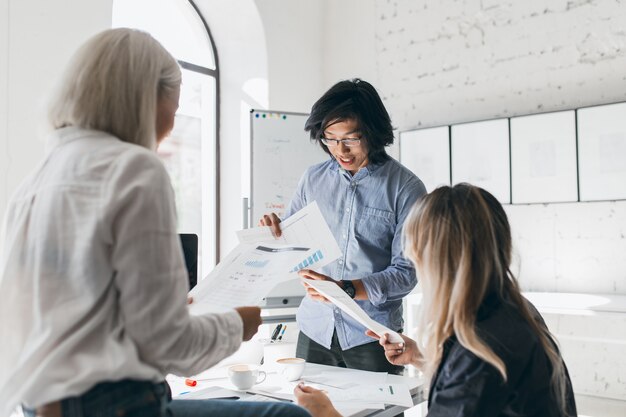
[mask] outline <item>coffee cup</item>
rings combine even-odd
[[[306,362],[304,359],[298,358],[283,358],[276,361],[279,368],[279,373],[288,381],[295,381],[299,379],[302,375],[304,371]]]
[[[245,390],[249,389],[256,384],[263,382],[266,377],[266,373],[262,371],[255,365],[240,364],[231,366],[228,369],[228,376],[233,385],[240,390]]]

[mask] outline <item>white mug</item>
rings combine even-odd
[[[298,358],[283,358],[276,361],[279,367],[279,373],[288,381],[295,381],[299,379],[302,375],[304,371],[306,362],[304,359]]]
[[[266,372],[258,370],[258,366],[254,365],[239,364],[228,367],[228,373],[230,381],[240,390],[245,390],[249,389],[256,384],[264,381],[266,377]]]

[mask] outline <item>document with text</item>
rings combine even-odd
[[[209,312],[223,311],[241,306],[259,305],[267,294],[280,282],[297,277],[297,271],[304,268],[315,268],[322,267],[336,260],[341,254],[340,250],[316,203],[313,202],[281,223],[282,234],[281,238],[275,238],[267,226],[238,231],[239,244],[216,266],[214,270],[194,287],[189,294],[194,300],[190,307],[191,314],[201,314]]]

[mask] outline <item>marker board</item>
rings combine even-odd
[[[309,137],[309,133],[304,131],[304,127],[308,114],[251,110],[251,189],[250,196],[251,225],[256,225],[263,214],[274,212],[282,216],[286,210],[302,175],[308,167],[326,160],[330,157],[316,143],[312,143]]]
[[[304,131],[304,126],[309,114],[260,110],[251,110],[250,116],[251,136],[250,150],[251,156],[250,200],[249,204],[250,220],[248,224],[255,227],[262,215],[273,212],[282,217],[292,198],[301,177],[307,168],[315,164],[328,160],[329,156],[320,147],[317,143],[311,142],[309,133]],[[266,306],[286,307],[297,306],[304,295],[304,291],[298,279],[282,283],[272,291],[266,300]]]

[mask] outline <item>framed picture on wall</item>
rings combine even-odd
[[[429,192],[442,185],[450,185],[450,151],[449,126],[443,126],[441,127],[431,128],[401,132],[399,141],[400,147],[400,162],[418,176],[422,181]]]
[[[576,155],[576,119],[574,110],[510,118],[512,203],[531,203],[570,202],[578,200],[577,166]]]
[[[578,129],[578,153],[580,192],[580,201],[587,201],[626,199],[626,103],[616,104],[577,109]]]
[[[509,131],[509,123],[508,119],[493,120],[455,125],[451,129],[451,139],[452,183],[466,182],[483,188],[490,192],[503,204],[511,204],[510,166]]]

